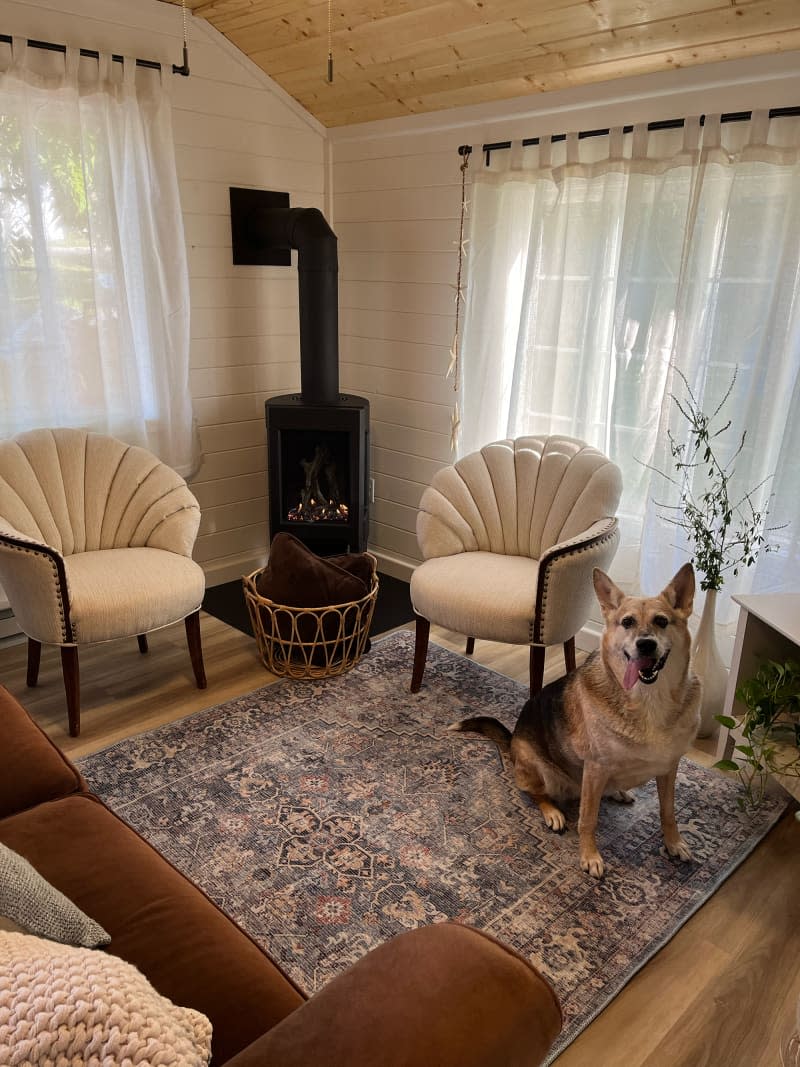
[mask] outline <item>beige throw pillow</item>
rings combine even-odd
[[[38,1067],[77,1067],[88,1064],[135,1064],[139,1067],[207,1067],[211,1053],[211,1024],[207,1017],[193,1009],[178,1007],[158,993],[134,966],[106,952],[63,945],[28,935],[0,932],[0,956],[3,978],[0,982],[0,1064],[34,1064]]]
[[[64,943],[92,948],[109,943],[112,937],[96,922],[87,916],[71,901],[42,877],[28,861],[4,845],[0,843],[0,915],[16,924],[26,932]]]

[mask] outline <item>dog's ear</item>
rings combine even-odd
[[[624,598],[625,595],[605,573],[598,568],[593,568],[593,582],[595,591],[603,613],[615,611]]]
[[[693,601],[695,590],[695,577],[692,564],[687,562],[679,570],[668,585],[662,592],[661,596],[680,614],[686,619],[691,615],[693,608]]]

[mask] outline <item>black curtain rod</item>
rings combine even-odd
[[[66,45],[28,39],[27,43],[29,47],[66,54]],[[186,76],[190,73],[188,63],[186,46],[184,43],[184,62],[182,67],[172,63],[172,73]],[[162,64],[157,61],[136,58],[136,66],[144,68],[162,70]],[[100,51],[84,48],[80,48],[80,57],[99,59]],[[0,34],[0,42],[12,44],[13,40],[11,35]],[[120,63],[124,62],[124,56],[112,53],[112,61]]]
[[[647,124],[648,131],[682,128],[685,120],[679,119],[653,121]],[[483,144],[481,150],[486,154],[486,163],[488,164],[491,152],[510,149],[512,141]],[[724,113],[720,118],[723,123],[751,120],[752,111]],[[769,118],[789,116],[800,116],[800,107],[770,108]],[[610,135],[610,129],[598,129],[578,132],[579,139]],[[533,137],[522,140],[523,147],[540,144],[540,137]],[[461,145],[458,149],[459,156],[469,155],[472,151],[472,145]],[[566,141],[567,134],[558,134],[551,137],[551,142]],[[632,133],[634,125],[624,125],[622,133]],[[700,126],[704,125],[706,115],[700,115]]]

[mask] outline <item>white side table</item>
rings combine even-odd
[[[735,690],[742,681],[755,674],[764,659],[800,658],[800,593],[739,596],[733,598],[740,608],[737,630],[723,714],[735,717],[744,710],[735,697]],[[721,726],[717,744],[716,759],[731,758],[735,739],[728,729]],[[782,784],[800,800],[800,779],[783,779]]]

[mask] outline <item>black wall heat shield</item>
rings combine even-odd
[[[251,217],[256,212],[265,210],[288,209],[290,202],[289,193],[246,188],[229,187],[231,221],[232,255],[234,264],[245,265],[268,265],[291,266],[291,250],[287,248],[273,248],[265,247],[262,241],[258,239],[251,224]]]

